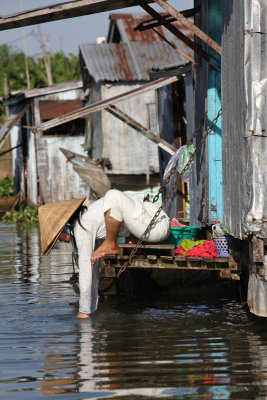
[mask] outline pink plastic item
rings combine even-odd
[[[181,223],[175,218],[174,217],[171,221],[171,227],[187,227],[187,226]]]

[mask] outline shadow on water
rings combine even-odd
[[[99,399],[103,398],[122,399],[164,398],[185,399],[267,399],[267,321],[251,316],[242,305],[230,298],[192,300],[189,296],[177,299],[160,296],[143,297],[130,305],[115,297],[101,298],[99,308],[92,318],[80,321],[76,319],[78,298],[68,281],[72,272],[69,248],[60,243],[48,257],[40,256],[39,232],[37,227],[24,229],[14,225],[0,225],[0,396],[4,399],[38,399],[46,396],[57,399]]]

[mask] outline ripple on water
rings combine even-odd
[[[126,304],[123,298],[101,298],[98,311],[91,319],[78,321],[76,317],[78,299],[68,282],[72,269],[69,248],[59,244],[48,257],[40,256],[40,249],[38,228],[24,228],[14,225],[0,225],[0,396],[4,399],[37,400],[45,395],[53,398],[76,399],[126,398],[131,399],[153,398],[198,399],[254,399],[267,398],[267,338],[266,321],[252,317],[235,299],[193,300],[189,298],[177,299],[160,296],[141,297],[132,305]]]

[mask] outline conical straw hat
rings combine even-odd
[[[38,210],[40,231],[41,235],[42,254],[48,254],[54,245],[61,231],[67,222],[74,213],[81,205],[84,202],[85,198],[78,199],[67,200],[51,203],[44,205],[40,206]]]

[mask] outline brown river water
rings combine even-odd
[[[152,295],[138,299],[132,304],[125,302],[122,297],[110,296],[101,297],[98,311],[88,320],[80,320],[76,318],[78,298],[69,282],[72,270],[69,248],[64,244],[58,244],[49,256],[41,257],[38,227],[23,228],[17,225],[0,225],[0,399],[6,400],[13,399],[26,400],[47,398],[60,400],[89,399],[148,399],[153,398],[170,399],[267,399],[267,321],[251,315],[238,299],[225,296],[192,300],[190,295],[176,300],[172,297]]]

